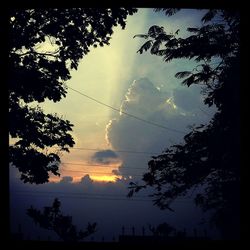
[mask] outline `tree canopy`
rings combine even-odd
[[[9,98],[9,134],[16,142],[9,149],[10,162],[20,170],[22,181],[39,184],[47,182],[50,174],[59,175],[60,151],[67,151],[75,144],[71,132],[73,124],[56,114],[45,114],[39,105],[31,106],[35,102],[41,103],[48,99],[56,103],[66,96],[67,90],[65,82],[70,79],[70,70],[77,69],[80,59],[87,55],[92,47],[108,45],[113,31],[113,27],[120,25],[124,30],[126,23],[126,17],[136,12],[136,8],[73,8],[69,9],[11,9],[9,14],[9,69],[8,76]]]
[[[130,183],[130,196],[142,189],[151,186],[155,191],[153,195],[155,204],[162,209],[171,209],[171,204],[177,197],[192,193],[196,190],[195,201],[203,210],[212,212],[211,222],[215,223],[221,231],[224,238],[239,238],[240,196],[240,98],[240,18],[238,10],[227,10],[209,9],[202,18],[200,27],[191,27],[186,30],[191,34],[185,38],[179,37],[178,30],[174,33],[168,32],[162,27],[155,25],[150,28],[147,34],[135,35],[147,40],[137,52],[142,53],[149,50],[152,55],[161,56],[166,63],[176,59],[196,60],[197,66],[191,71],[177,72],[175,76],[180,79],[184,78],[182,84],[189,86],[196,84],[202,85],[205,96],[204,103],[209,106],[215,105],[218,110],[208,124],[202,124],[193,128],[184,138],[184,143],[171,146],[160,155],[152,157],[148,164],[148,172],[143,175],[144,184]],[[169,16],[175,14],[179,9],[161,9],[155,11],[164,11]]]
[[[75,242],[83,239],[92,234],[96,232],[96,223],[90,224],[89,222],[85,231],[80,230],[78,233],[76,226],[75,227],[72,223],[72,217],[63,215],[60,209],[61,203],[56,197],[51,207],[44,207],[43,212],[40,211],[36,209],[31,206],[27,211],[28,216],[29,216],[34,220],[35,224],[37,224],[41,227],[45,229],[52,230],[64,241],[71,242]]]

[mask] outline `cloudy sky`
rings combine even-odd
[[[65,213],[73,216],[73,221],[79,228],[84,228],[87,222],[98,222],[98,232],[92,236],[97,240],[117,238],[121,232],[121,227],[125,226],[130,234],[132,225],[141,235],[141,228],[149,224],[156,225],[165,221],[180,230],[186,228],[191,234],[194,227],[201,231],[206,228],[208,224],[198,224],[204,217],[201,211],[192,204],[192,196],[184,197],[177,200],[173,205],[175,212],[161,211],[155,207],[146,195],[149,191],[143,191],[130,200],[126,198],[128,183],[132,180],[138,182],[147,168],[147,163],[152,155],[156,155],[172,144],[181,142],[184,134],[189,131],[188,126],[195,124],[206,123],[210,120],[215,110],[204,105],[199,86],[186,87],[181,85],[181,81],[173,77],[177,71],[191,70],[195,66],[194,62],[183,60],[176,60],[170,63],[164,63],[160,57],[153,56],[148,53],[140,54],[136,52],[144,42],[142,38],[133,38],[134,35],[146,33],[149,27],[155,24],[163,27],[170,32],[180,29],[180,36],[186,36],[186,28],[198,25],[203,11],[184,10],[173,16],[168,18],[162,13],[156,13],[151,9],[139,9],[138,13],[128,17],[126,30],[116,27],[109,46],[91,49],[89,54],[82,60],[77,71],[71,71],[72,79],[67,82],[68,86],[100,102],[117,109],[115,110],[92,100],[70,89],[66,98],[57,103],[46,102],[43,107],[46,112],[60,114],[74,124],[73,134],[76,144],[72,150],[62,156],[61,177],[51,177],[50,183],[42,185],[35,185],[23,184],[19,181],[17,171],[11,167],[10,183],[11,187],[11,220],[12,230],[16,232],[18,223],[21,223],[25,235],[30,238],[47,237],[49,233],[35,226],[31,220],[25,214],[26,209],[31,205],[38,208],[51,205],[54,198],[58,197],[62,203],[62,208]]]

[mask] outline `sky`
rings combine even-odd
[[[76,143],[69,153],[64,153],[61,158],[60,177],[51,176],[49,183],[40,185],[23,184],[19,179],[18,173],[14,167],[10,167],[10,174],[11,222],[12,230],[16,232],[19,222],[26,237],[37,239],[38,235],[46,239],[48,235],[57,240],[57,236],[39,228],[32,221],[26,214],[26,209],[31,206],[41,208],[52,204],[54,198],[58,197],[62,203],[62,211],[73,216],[73,220],[79,229],[85,227],[88,222],[97,222],[98,231],[92,236],[96,240],[108,240],[117,239],[123,225],[129,234],[133,225],[140,235],[142,226],[155,225],[166,222],[180,230],[186,229],[191,234],[194,227],[202,232],[209,225],[199,223],[206,217],[192,202],[195,193],[191,193],[186,197],[179,198],[173,205],[175,212],[163,211],[153,205],[152,201],[146,196],[151,190],[144,190],[131,199],[126,198],[129,181],[139,181],[143,173],[147,171],[147,163],[153,155],[157,155],[172,144],[182,142],[184,136],[189,130],[189,126],[208,123],[215,111],[215,107],[209,108],[204,105],[200,86],[185,87],[181,85],[181,81],[173,76],[179,71],[192,70],[195,66],[195,62],[184,60],[175,60],[167,64],[161,58],[147,53],[142,54],[136,53],[144,41],[140,38],[132,38],[137,34],[144,34],[154,24],[162,26],[168,31],[174,32],[180,28],[179,36],[187,36],[186,28],[198,25],[203,11],[189,10],[183,10],[175,15],[167,18],[163,13],[155,12],[151,9],[139,9],[138,13],[128,17],[125,31],[119,27],[115,28],[109,46],[91,49],[89,53],[82,59],[77,70],[71,72],[72,77],[66,84],[70,87],[98,101],[115,108],[115,110],[92,100],[70,89],[66,97],[57,103],[45,102],[42,106],[46,113],[56,113],[71,121],[74,125],[72,135]],[[216,238],[217,234],[215,230],[210,230],[211,236]],[[127,115],[136,116],[139,120]]]

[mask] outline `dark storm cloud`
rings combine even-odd
[[[119,157],[118,156],[114,151],[110,150],[103,150],[96,152],[92,157],[92,161],[99,163],[105,164],[109,164],[118,160]]]
[[[70,176],[63,176],[61,180],[59,181],[62,183],[71,183],[73,180],[74,179]]]

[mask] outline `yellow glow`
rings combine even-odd
[[[102,176],[98,175],[100,176],[94,175],[90,175],[90,178],[95,181],[104,182],[116,182],[116,179],[120,177],[122,176],[112,175],[104,175]]]
[[[172,97],[171,97],[167,99],[166,102],[168,104],[174,109],[177,109],[177,107],[174,102]]]
[[[121,178],[121,176],[116,175],[112,174],[108,175],[93,175],[91,174],[89,175],[92,180],[96,182],[116,182],[117,180],[117,178]],[[66,176],[64,175],[61,177],[52,176],[49,178],[49,182],[52,182],[57,183],[61,181],[63,176]],[[79,183],[84,176],[82,175],[75,175],[71,177],[73,178],[72,182],[75,183]]]
[[[49,180],[51,182],[60,182],[60,181],[63,177],[64,176],[70,176],[73,178],[72,182],[75,183],[80,182],[84,176],[89,175],[90,177],[93,181],[106,182],[115,182],[117,178],[120,178],[121,176],[116,175],[112,173],[112,170],[118,170],[118,169],[121,164],[120,160],[119,161],[109,165],[102,165],[96,166],[92,163],[84,162],[71,162],[75,164],[70,164],[64,163],[60,170],[58,171],[61,173],[61,177],[57,177],[52,175],[51,176]],[[76,164],[78,165],[73,165]]]

